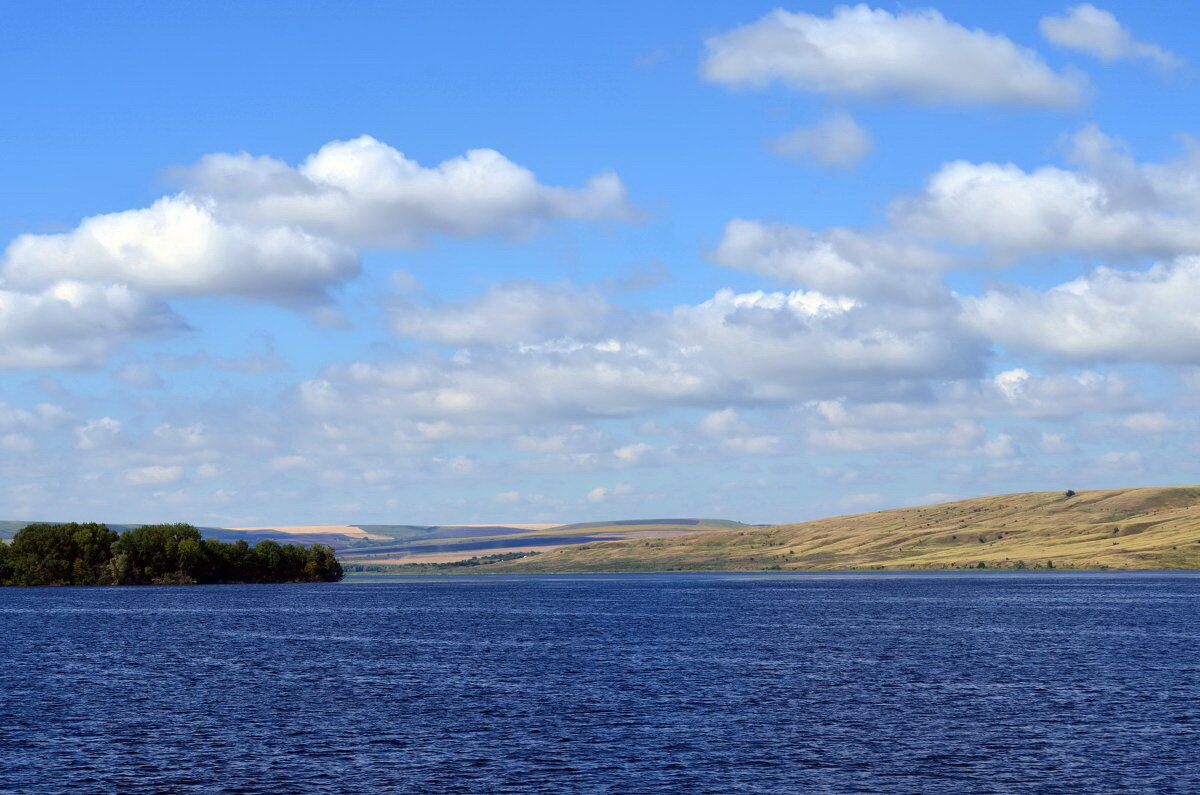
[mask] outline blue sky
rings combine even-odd
[[[15,3],[0,30],[4,123],[0,131],[0,431],[0,516],[19,519],[182,520],[205,524],[550,521],[679,514],[774,522],[997,492],[1196,482],[1200,333],[1200,185],[1194,36],[1200,8],[1184,3],[878,5],[678,3]]]

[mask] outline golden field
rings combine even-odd
[[[1025,568],[1200,569],[1200,486],[1083,491],[1069,497],[1063,492],[1036,492],[976,498],[943,504],[829,518],[793,524],[723,530],[665,538],[594,542],[550,551],[534,557],[486,566],[487,571],[532,572],[598,571],[952,569],[979,568]]]

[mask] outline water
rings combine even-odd
[[[1178,792],[1200,791],[1200,576],[1189,574],[1027,574],[964,575],[667,575],[428,578],[326,585],[0,590],[0,791],[155,792],[596,791]]]

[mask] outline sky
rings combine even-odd
[[[1200,131],[1196,3],[941,2],[935,6],[733,2],[287,2],[105,3],[16,0],[5,5],[0,51],[0,518],[221,525],[533,523],[697,515],[769,524],[995,493],[1200,483]]]

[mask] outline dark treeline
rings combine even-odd
[[[268,539],[251,546],[244,539],[229,543],[203,538],[195,527],[185,524],[146,525],[118,533],[99,523],[33,524],[21,529],[8,544],[0,542],[0,585],[34,586],[41,585],[116,585],[325,582],[342,580],[343,570],[330,547],[322,545],[283,545]]]
[[[525,551],[521,552],[502,553],[480,556],[475,556],[465,560],[440,563],[376,564],[372,563],[349,563],[346,568],[350,571],[356,573],[385,573],[408,572],[422,572],[428,570],[455,569],[466,567],[484,566],[505,561],[520,559],[537,555],[542,553],[534,551]]]

